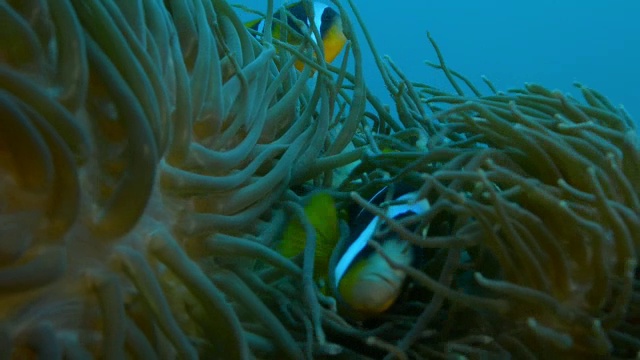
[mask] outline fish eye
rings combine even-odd
[[[386,221],[382,221],[379,226],[378,229],[377,233],[381,233],[383,234],[388,232],[389,231],[389,227],[387,222]]]

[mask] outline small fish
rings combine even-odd
[[[335,10],[327,5],[319,2],[313,2],[314,14],[314,22],[322,38],[324,49],[324,55],[326,62],[330,63],[340,54],[346,43],[346,38],[343,32],[342,24],[342,20],[339,13]],[[285,8],[292,16],[301,21],[308,26],[310,26],[310,19],[301,1],[298,1],[285,6]],[[246,26],[258,32],[264,32],[265,20],[262,18],[246,23]],[[280,26],[275,20],[272,26],[272,34],[274,38],[280,39]],[[303,33],[291,17],[287,17],[287,24],[301,35]],[[294,45],[299,44],[301,41],[294,36],[290,36],[285,40]],[[301,71],[304,67],[304,63],[298,60],[295,65],[297,69]],[[274,12],[274,20],[281,19],[281,10]],[[315,37],[312,33],[312,37],[315,42]]]
[[[401,291],[406,275],[403,271],[392,268],[380,254],[367,246],[368,240],[374,236],[378,227],[385,225],[383,220],[377,216],[373,217],[362,210],[354,219],[354,223],[367,224],[361,231],[355,231],[352,235],[353,241],[339,259],[334,270],[334,285],[337,290],[340,301],[347,306],[347,310],[351,316],[364,319],[384,312],[394,303]],[[386,210],[386,216],[398,220],[406,216],[425,213],[429,209],[430,205],[426,199],[417,200],[415,191],[398,196],[395,200],[407,200],[406,204],[391,205]],[[413,247],[406,242],[392,235],[386,239],[378,240],[385,254],[394,262],[405,265],[409,265],[413,263],[415,256]],[[373,203],[379,203],[385,198],[386,188],[377,193],[369,202]]]
[[[340,236],[338,222],[338,216],[334,199],[327,192],[317,192],[309,197],[304,207],[304,211],[310,222],[316,232],[316,245],[314,263],[314,278],[322,280],[327,278],[330,256],[338,241]],[[290,258],[299,255],[303,252],[305,247],[306,233],[299,219],[293,218],[287,225],[284,230],[281,241],[278,247],[278,251],[283,255]]]
[[[359,207],[350,222],[351,233],[345,251],[341,254],[338,244],[341,237],[339,226],[339,213],[334,200],[328,193],[320,191],[308,197],[304,205],[304,211],[315,231],[316,237],[316,245],[314,263],[314,277],[324,293],[332,291],[347,315],[355,319],[365,319],[386,311],[395,301],[401,292],[406,275],[403,271],[392,268],[382,256],[367,245],[369,239],[374,236],[379,227],[386,226],[385,221]],[[306,233],[300,221],[293,217],[285,227],[278,250],[281,254],[290,258],[300,255],[304,251],[305,245]],[[397,220],[410,215],[425,213],[429,208],[429,202],[425,199],[416,200],[416,193],[402,190],[403,186],[397,186],[399,196],[393,199],[407,203],[388,206],[386,210],[387,217]],[[416,256],[414,246],[398,238],[391,231],[388,239],[378,239],[384,252],[394,262],[406,265],[412,264]],[[387,188],[383,188],[369,202],[378,205],[385,199]],[[337,259],[333,270],[330,269],[333,256]],[[334,283],[326,287],[328,279]]]

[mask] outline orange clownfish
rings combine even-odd
[[[385,221],[381,218],[361,209],[351,222],[350,244],[338,259],[337,263],[333,272],[334,286],[337,291],[339,302],[351,317],[363,319],[382,313],[391,307],[400,294],[406,275],[402,270],[394,269],[383,257],[368,246],[368,241],[376,236],[376,229],[380,226],[385,226]],[[386,215],[390,218],[396,220],[406,216],[425,214],[431,207],[427,199],[419,199],[416,192],[405,192],[407,188],[401,190],[402,195],[394,199],[407,203],[392,205],[386,208]],[[404,265],[411,265],[416,258],[416,249],[410,244],[396,236],[392,235],[385,239],[378,239],[383,250],[392,261]],[[369,202],[377,205],[385,198],[388,188],[384,187]]]
[[[324,292],[333,294],[338,301],[339,309],[346,317],[361,320],[381,314],[390,308],[401,293],[406,276],[403,271],[392,267],[384,258],[367,244],[370,239],[375,238],[380,244],[385,254],[394,262],[404,265],[411,265],[419,256],[415,247],[391,233],[384,238],[377,238],[376,232],[379,226],[387,226],[383,219],[368,212],[358,206],[354,207],[349,220],[350,231],[349,236],[344,236],[344,246],[340,243],[342,238],[339,227],[339,213],[333,198],[327,193],[321,191],[306,197],[304,211],[316,233],[314,277]],[[400,184],[395,194],[397,201],[404,202],[388,206],[385,211],[389,218],[398,220],[406,216],[425,214],[430,208],[429,200],[418,198],[417,192],[412,192],[410,187]],[[306,231],[298,219],[292,219],[285,229],[278,249],[280,253],[290,258],[302,254],[306,244]],[[373,196],[369,203],[379,205],[386,197],[389,188],[385,187]]]
[[[313,2],[314,18],[313,20],[322,38],[325,61],[328,63],[332,62],[340,53],[344,47],[347,39],[343,32],[342,21],[340,15],[337,11],[325,4],[318,2]],[[291,16],[302,22],[310,27],[310,19],[302,2],[300,1],[287,5],[284,8],[292,15],[287,17],[287,24],[302,36],[302,32]],[[265,19],[257,19],[246,24],[247,27],[260,33],[264,31]],[[280,38],[280,26],[275,20],[272,27],[273,38]],[[300,43],[300,39],[294,36],[290,36],[285,40],[289,43],[295,45]],[[304,63],[298,60],[294,66],[301,71],[304,67]],[[282,10],[278,10],[274,15],[274,19],[281,19],[281,14]],[[315,40],[313,33],[311,38]]]

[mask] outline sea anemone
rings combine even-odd
[[[358,194],[377,184],[410,183],[433,204],[427,213],[408,222],[422,224],[422,231],[410,232],[405,225],[387,217],[390,227],[406,240],[423,249],[427,260],[414,268],[388,261],[414,278],[403,305],[397,307],[381,325],[385,330],[364,340],[397,357],[445,357],[455,355],[472,357],[559,358],[574,357],[633,357],[639,352],[637,256],[640,244],[640,151],[635,124],[622,107],[616,108],[602,94],[577,83],[585,103],[539,85],[527,84],[524,88],[500,92],[485,78],[491,93],[485,96],[467,78],[448,68],[434,40],[429,36],[440,62],[427,64],[442,71],[451,83],[454,94],[410,81],[390,62],[385,66],[378,62],[395,99],[403,126],[401,131],[370,131],[370,149],[344,186],[361,206],[384,218],[384,210],[369,204]],[[426,138],[432,125],[439,131]],[[384,255],[378,242],[369,243]]]
[[[34,355],[44,358],[79,357],[90,354],[107,358],[156,358],[212,356],[244,358],[262,347],[299,358],[303,350],[261,298],[275,291],[250,269],[256,258],[301,280],[302,268],[266,247],[272,219],[282,218],[288,188],[358,158],[359,152],[343,155],[364,109],[362,73],[358,66],[354,90],[337,94],[338,85],[308,41],[294,50],[311,65],[300,73],[292,68],[296,59],[283,50],[277,54],[269,39],[260,42],[249,33],[232,8],[224,1],[138,1],[117,3],[98,1],[11,1],[1,6],[3,35],[0,70],[2,122],[0,126],[1,252],[0,289],[1,358]],[[297,323],[308,318],[309,302],[290,315]],[[314,88],[306,86],[313,69],[318,73]],[[337,129],[335,137],[328,137],[330,126]],[[307,302],[319,301],[311,291]],[[337,102],[350,101],[348,110]]]
[[[254,38],[225,0],[185,1],[11,0],[0,5],[4,40],[0,51],[0,358],[278,358],[309,358],[327,355],[420,357],[460,355],[560,356],[569,354],[630,356],[638,352],[638,286],[635,274],[640,225],[640,153],[632,120],[598,93],[580,85],[586,104],[537,85],[506,93],[481,94],[470,82],[441,62],[435,65],[450,79],[455,95],[408,81],[391,62],[387,67],[372,49],[396,104],[397,119],[365,88],[360,47],[343,8],[343,27],[350,44],[340,67],[325,63],[311,33],[304,33],[301,45],[292,46],[270,37]],[[319,290],[314,277],[315,233],[293,188],[324,187],[342,203],[353,201],[384,218],[383,210],[364,201],[361,194],[398,181],[410,184],[433,205],[427,213],[397,222],[389,219],[389,229],[421,250],[423,262],[411,267],[389,262],[412,279],[394,308],[370,322],[357,322],[338,312],[334,298]],[[307,237],[303,254],[291,260],[279,253],[274,245],[287,218],[298,217]],[[275,20],[270,0],[266,28]],[[458,84],[461,79],[472,89],[468,97]],[[302,73],[293,68],[300,59],[306,64]],[[386,255],[374,240],[370,245]]]

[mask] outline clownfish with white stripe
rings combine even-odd
[[[320,2],[312,2],[314,16],[313,20],[319,32],[322,39],[325,62],[330,63],[342,52],[347,40],[343,32],[342,24],[342,20],[339,13],[334,9]],[[298,25],[291,16],[310,27],[310,17],[307,13],[302,2],[298,1],[284,6],[287,12],[287,24],[301,36],[302,32]],[[272,26],[272,34],[274,38],[280,39],[281,27],[277,21],[282,18],[282,8],[274,13],[274,22]],[[244,24],[249,28],[261,33],[264,31],[265,21],[264,17]],[[300,44],[300,36],[288,36],[286,42],[295,45]],[[303,61],[297,61],[295,67],[301,71],[304,67]],[[315,40],[315,34],[310,36]]]
[[[334,284],[335,290],[343,307],[352,317],[363,319],[377,315],[389,309],[401,293],[406,276],[402,270],[395,269],[377,252],[367,244],[370,239],[375,238],[380,244],[383,251],[393,262],[407,266],[413,264],[416,257],[416,251],[412,245],[399,238],[391,230],[386,234],[386,238],[376,238],[376,233],[382,228],[387,226],[385,220],[366,211],[362,208],[351,222],[351,233],[347,248],[338,259],[334,271]],[[430,205],[427,199],[417,199],[417,193],[401,189],[395,193],[394,204],[387,207],[384,212],[389,219],[399,220],[405,217],[423,214],[429,210]],[[388,188],[384,187],[368,202],[377,205],[384,201]]]
[[[373,238],[379,242],[385,254],[394,262],[405,265],[412,265],[416,257],[416,249],[410,244],[400,239],[391,231],[386,233],[385,238],[377,237],[380,229],[386,226],[386,221],[358,207],[349,221],[350,232],[348,237],[342,238],[339,232],[338,219],[339,213],[331,196],[321,191],[306,198],[305,212],[316,232],[316,242],[314,278],[319,282],[329,286],[321,286],[324,292],[331,291],[338,301],[341,312],[357,321],[372,317],[388,310],[401,293],[406,275],[403,271],[394,268],[378,253],[368,245],[368,241]],[[386,216],[395,220],[425,213],[430,207],[428,200],[416,198],[417,194],[411,191],[405,186],[396,186],[392,205],[385,208]],[[295,218],[286,227],[278,249],[284,256],[293,257],[300,255],[304,249],[306,236],[301,224]],[[384,187],[369,202],[378,206],[386,199],[388,188]]]

